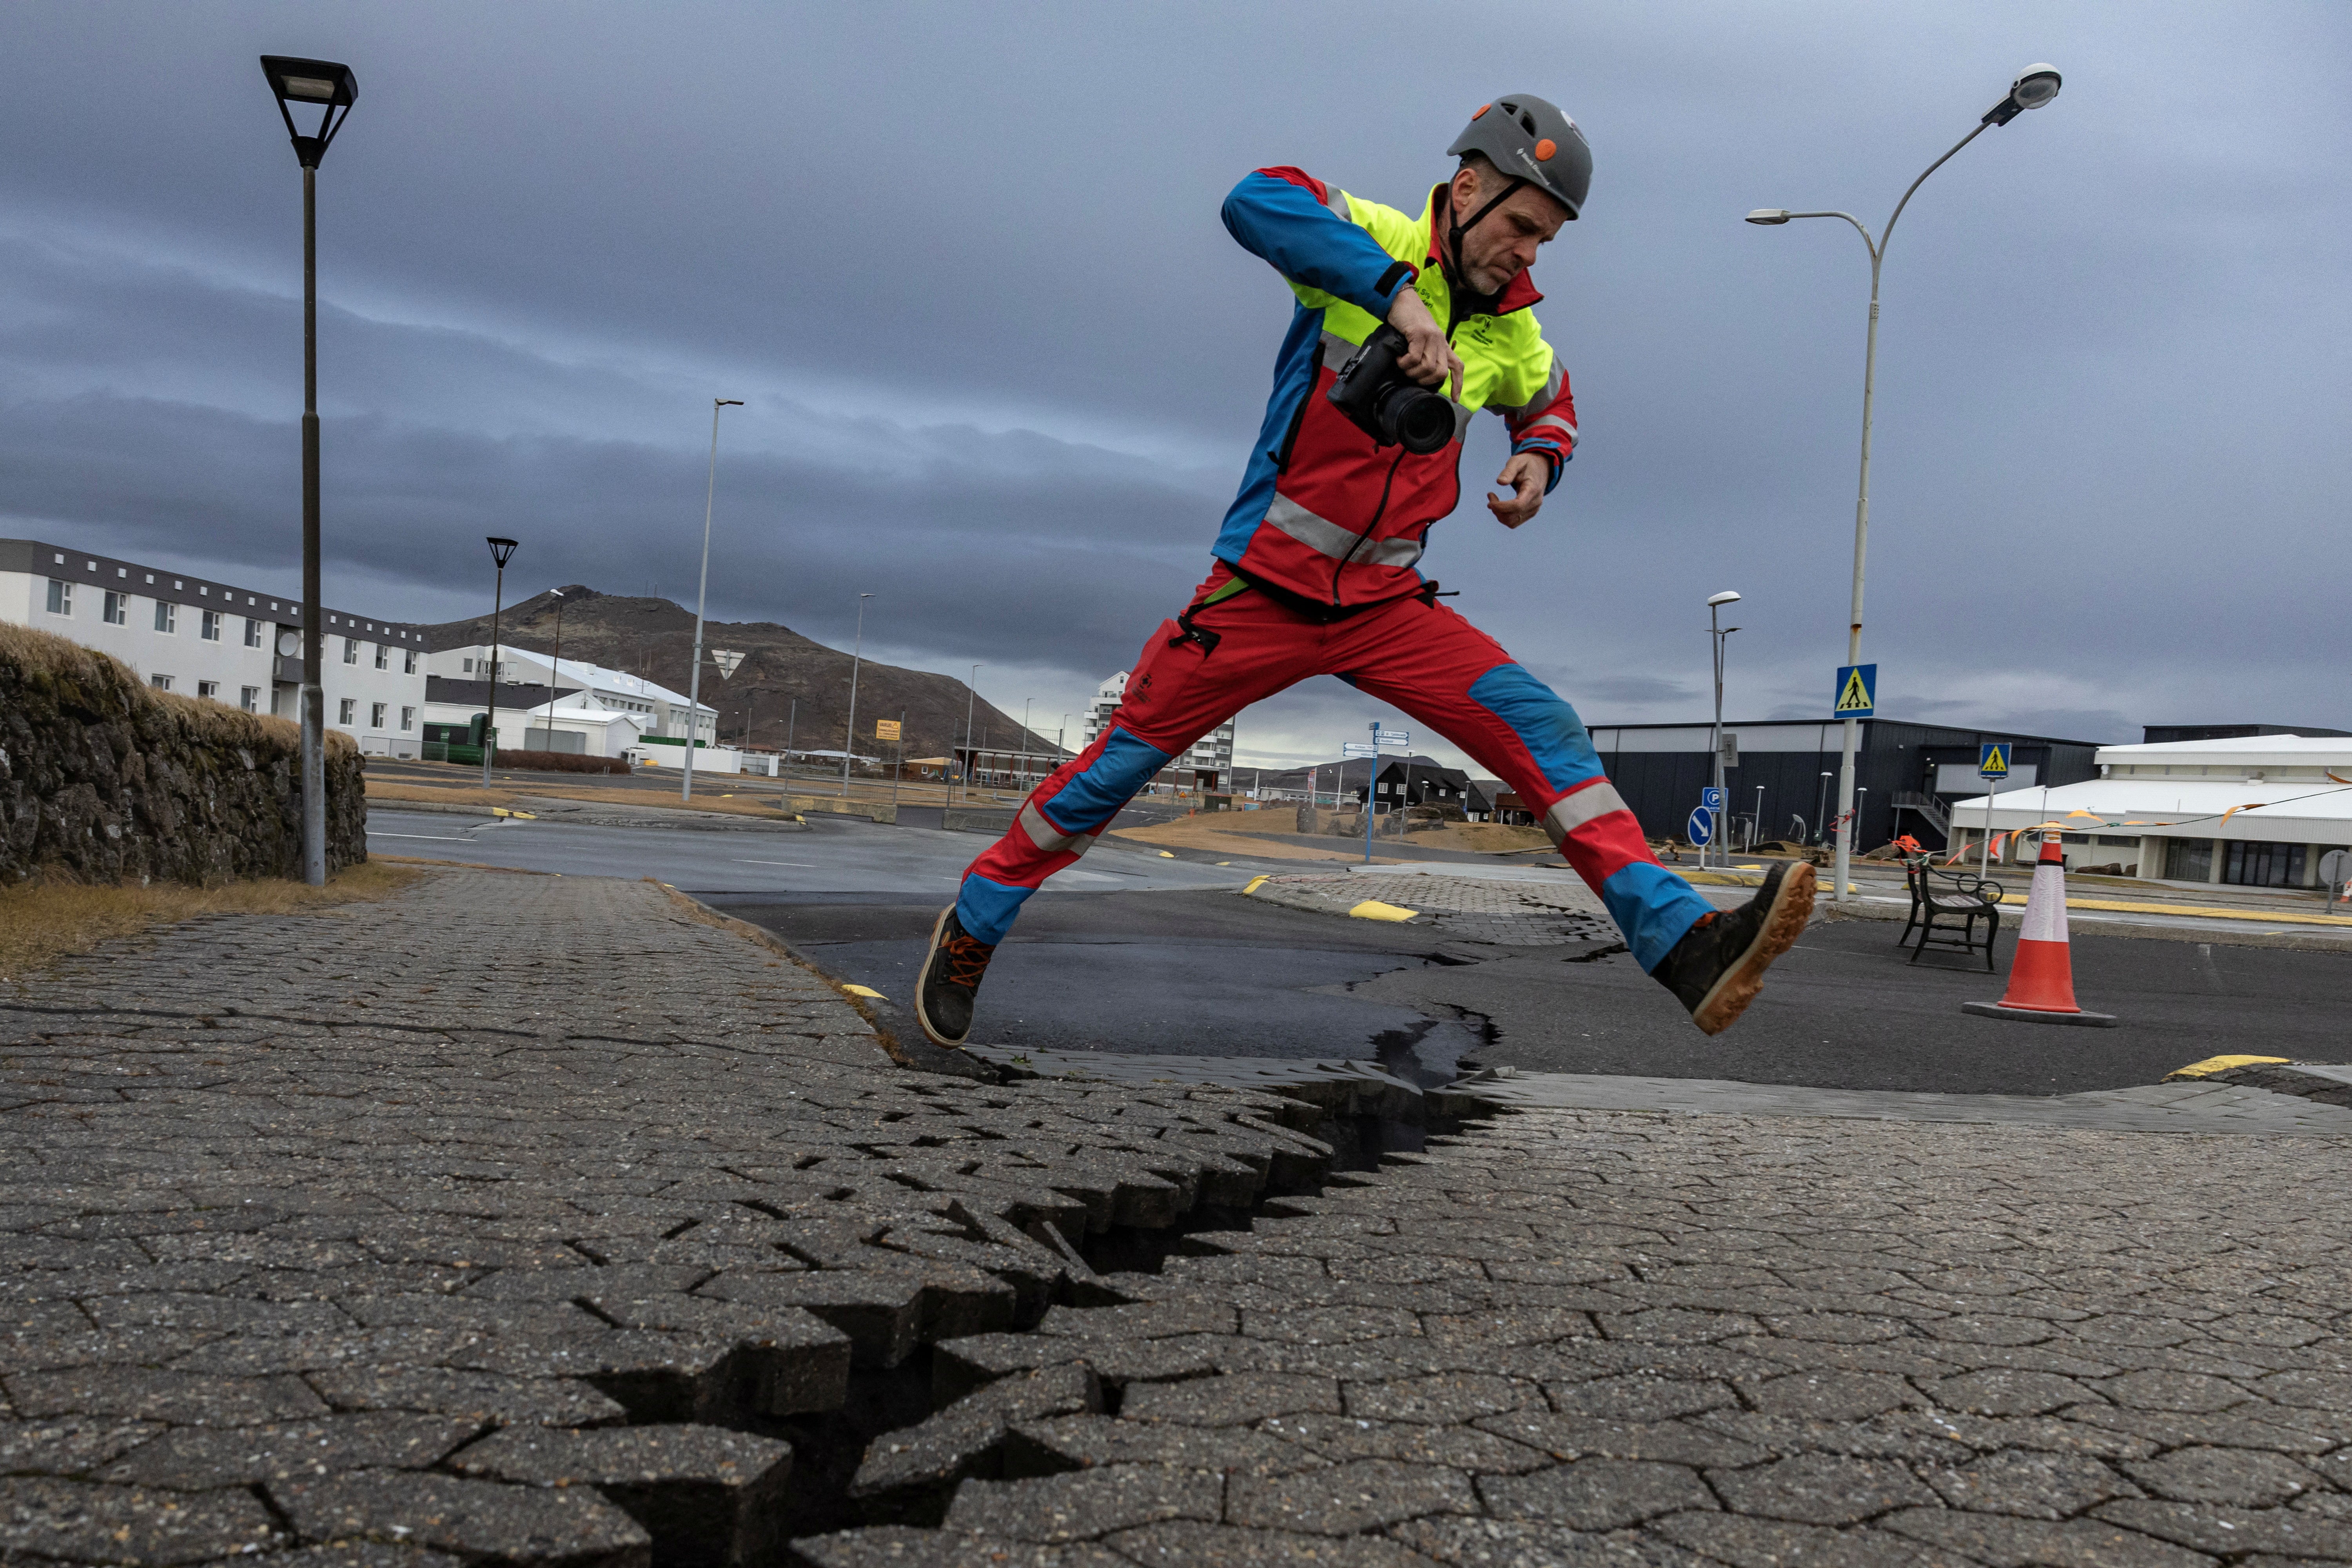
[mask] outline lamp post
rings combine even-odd
[[[842,777],[842,794],[845,798],[849,793],[851,762],[854,755],[855,721],[860,663],[862,659],[862,619],[865,602],[874,596],[871,593],[860,593],[857,597],[857,628],[853,658],[853,673],[848,711],[847,738],[845,742]]]
[[[1033,733],[1030,728],[1030,719],[1034,702],[1033,698],[1024,700],[1021,752],[1022,790],[1024,795],[1034,786],[1031,783],[1032,767],[1028,748],[1033,742]]]
[[[1857,218],[1842,211],[1794,212],[1784,209],[1757,209],[1747,216],[1748,223],[1780,226],[1794,218],[1838,217],[1850,223],[1864,240],[1871,260],[1871,283],[1847,663],[1858,665],[1863,617],[1875,353],[1879,318],[1880,277],[1885,247],[1902,210],[1926,179],[1989,127],[2007,124],[2024,110],[2042,107],[2059,94],[2062,78],[2054,67],[2040,62],[2019,73],[2006,97],[1980,118],[1979,123],[1912,183],[1876,237]],[[1845,903],[1854,834],[1855,763],[1860,721],[1850,717],[1844,721],[1839,783],[1840,809],[1832,899]]]
[[[688,707],[681,799],[690,799],[693,776],[694,753],[698,742],[698,685],[701,659],[713,505],[715,499],[715,468],[720,410],[725,406],[742,406],[742,400],[714,398],[711,447],[706,499],[706,519],[689,680]]]
[[[1728,799],[1720,793],[1727,787],[1723,758],[1722,714],[1726,647],[1727,636],[1740,628],[1734,626],[1726,627],[1718,625],[1721,606],[1739,601],[1741,595],[1735,591],[1726,591],[1711,595],[1706,601],[1710,613],[1710,628],[1714,686],[1714,718],[1712,732],[1712,781],[1720,799]],[[1717,853],[1727,865],[1728,848],[1725,839],[1723,814],[1718,814],[1714,836]],[[1702,868],[1706,864],[1706,850],[1703,847],[1699,857]]]
[[[301,423],[303,595],[302,677],[299,693],[301,837],[304,881],[310,886],[324,886],[327,872],[323,721],[320,426],[317,408],[316,254],[316,171],[327,149],[356,101],[356,79],[348,65],[299,58],[263,56],[259,59],[289,132],[303,177],[304,411]],[[298,128],[290,110],[297,101],[321,110],[313,132],[306,135]]]
[[[973,720],[976,699],[976,681],[978,670],[983,666],[977,664],[971,667],[972,672],[971,681],[968,685],[967,734],[965,750],[967,754],[963,771],[962,790],[964,801],[969,803],[971,774],[977,763],[977,754],[973,750]]]
[[[1825,770],[1820,773],[1821,783],[1817,796],[1817,813],[1814,822],[1816,841],[1820,842],[1826,830],[1826,824],[1823,817],[1829,781],[1833,775],[1831,772]]]
[[[482,781],[485,787],[490,786],[497,742],[496,710],[498,680],[500,664],[500,620],[502,614],[502,589],[503,569],[518,547],[518,541],[488,535],[486,541],[493,556],[495,571],[493,639],[489,670],[488,716],[482,742]]]
[[[543,724],[549,749],[553,750],[552,715],[557,697],[557,683],[560,679],[561,626],[565,596],[561,589],[550,591],[557,601],[556,611],[555,649],[550,675],[548,712]],[[526,744],[530,738],[526,731]]]

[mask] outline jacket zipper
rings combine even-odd
[[[1332,574],[1331,604],[1335,608],[1340,605],[1339,583],[1341,574],[1363,544],[1377,529],[1383,516],[1392,486],[1394,476],[1407,452],[1401,447],[1384,479],[1382,495],[1373,518],[1363,531],[1358,534],[1347,555],[1342,557],[1335,566]],[[1450,321],[1446,334],[1449,347],[1459,321]],[[1457,454],[1455,479],[1457,505],[1460,492]],[[1454,301],[1449,297],[1449,317],[1454,316]],[[1424,527],[1423,538],[1424,546],[1426,531]]]

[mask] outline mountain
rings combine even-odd
[[[701,700],[719,712],[719,736],[729,744],[744,739],[747,711],[756,744],[795,749],[841,750],[848,714],[852,657],[774,623],[705,622]],[[556,654],[557,605],[562,605],[561,656],[633,673],[680,692],[688,690],[694,626],[693,614],[666,598],[610,595],[577,584],[509,605],[499,619],[503,644],[546,655]],[[975,740],[992,748],[1020,748],[1020,724],[950,676],[863,660],[857,673],[858,752],[890,759],[897,748],[874,740],[876,720],[906,717],[905,756],[943,757],[964,742],[968,703]],[[429,649],[436,651],[490,641],[490,616],[422,627]],[[740,651],[746,656],[730,679],[722,679],[709,656],[714,647]],[[1032,731],[1025,746],[1049,753],[1053,743]]]

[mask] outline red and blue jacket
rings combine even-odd
[[[1492,408],[1507,421],[1514,452],[1538,452],[1550,460],[1549,490],[1572,454],[1577,426],[1569,383],[1529,309],[1541,298],[1524,271],[1493,300],[1454,299],[1437,250],[1449,187],[1434,186],[1420,217],[1348,195],[1294,167],[1255,171],[1234,188],[1222,208],[1224,224],[1241,245],[1276,268],[1297,296],[1296,312],[1277,358],[1272,395],[1239,492],[1212,552],[1247,579],[1332,607],[1377,604],[1421,590],[1420,561],[1430,525],[1452,511],[1459,500],[1461,437],[1473,412]],[[1325,396],[1336,374],[1387,315],[1399,289],[1413,287],[1448,334],[1465,368],[1455,440],[1428,456],[1378,446]]]

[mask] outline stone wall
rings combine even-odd
[[[96,884],[159,879],[197,883],[300,874],[299,731],[295,723],[147,687],[124,664],[75,643],[26,628],[0,625],[0,886],[39,876]],[[330,871],[366,859],[362,761],[350,738],[328,732],[328,861]]]

